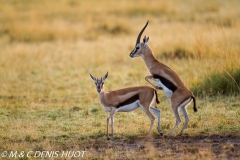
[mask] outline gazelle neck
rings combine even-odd
[[[108,106],[108,104],[105,98],[105,92],[103,90],[99,93],[99,97],[100,101],[103,106]]]
[[[158,62],[156,58],[154,56],[151,49],[150,50],[149,46],[142,56],[143,59],[148,69],[152,68],[155,63]]]
[[[103,87],[100,93],[99,92],[99,97],[100,101],[104,101],[104,90]]]

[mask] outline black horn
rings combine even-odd
[[[147,22],[139,34],[136,42],[136,46],[139,42],[140,43],[141,36],[147,26],[149,22],[148,20]]]

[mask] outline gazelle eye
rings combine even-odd
[[[136,50],[139,50],[140,49],[139,45],[137,48],[136,46]]]

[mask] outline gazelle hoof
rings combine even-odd
[[[160,131],[162,130],[158,130],[159,134],[162,136],[164,134]]]
[[[110,137],[107,137],[107,140],[110,140]]]

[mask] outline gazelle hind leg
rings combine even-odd
[[[177,128],[181,121],[179,114],[179,109],[178,111],[179,107],[178,109],[176,105],[176,107],[172,106],[173,112],[175,116],[176,120],[176,123],[174,127],[171,132],[170,131],[169,137],[171,137]]]
[[[189,98],[185,101],[184,101],[180,107],[183,114],[185,120],[183,128],[181,130],[178,135],[181,135],[183,132],[186,127],[187,129],[187,127],[189,120],[188,114],[186,108],[191,102],[192,100],[192,98]]]
[[[176,120],[176,122],[175,126],[171,132],[169,136],[173,136],[172,135],[178,126],[181,121],[180,119],[179,112],[180,108],[182,110],[185,120],[184,126],[183,127],[181,131],[180,130],[180,135],[186,127],[189,120],[185,106],[186,107],[191,102],[192,98],[188,98],[188,99],[183,102],[183,103],[179,105],[175,103],[171,104]],[[172,101],[170,102],[172,103]]]
[[[149,118],[151,122],[150,128],[148,133],[147,137],[150,137],[152,134],[152,130],[155,118],[150,111],[150,110],[148,107],[146,110],[144,106],[140,104],[140,108],[146,113]]]
[[[182,135],[183,132],[186,127],[187,127],[189,119],[187,111],[185,107],[187,106],[182,106],[181,109],[182,112],[185,120],[183,128],[181,130],[178,135]]]
[[[114,137],[114,114],[111,118],[112,130],[112,140]]]
[[[160,120],[160,110],[156,109],[157,108],[150,107],[150,110],[151,112],[156,114],[158,119],[158,128],[157,128],[160,135],[163,135],[162,131],[161,133]]]

